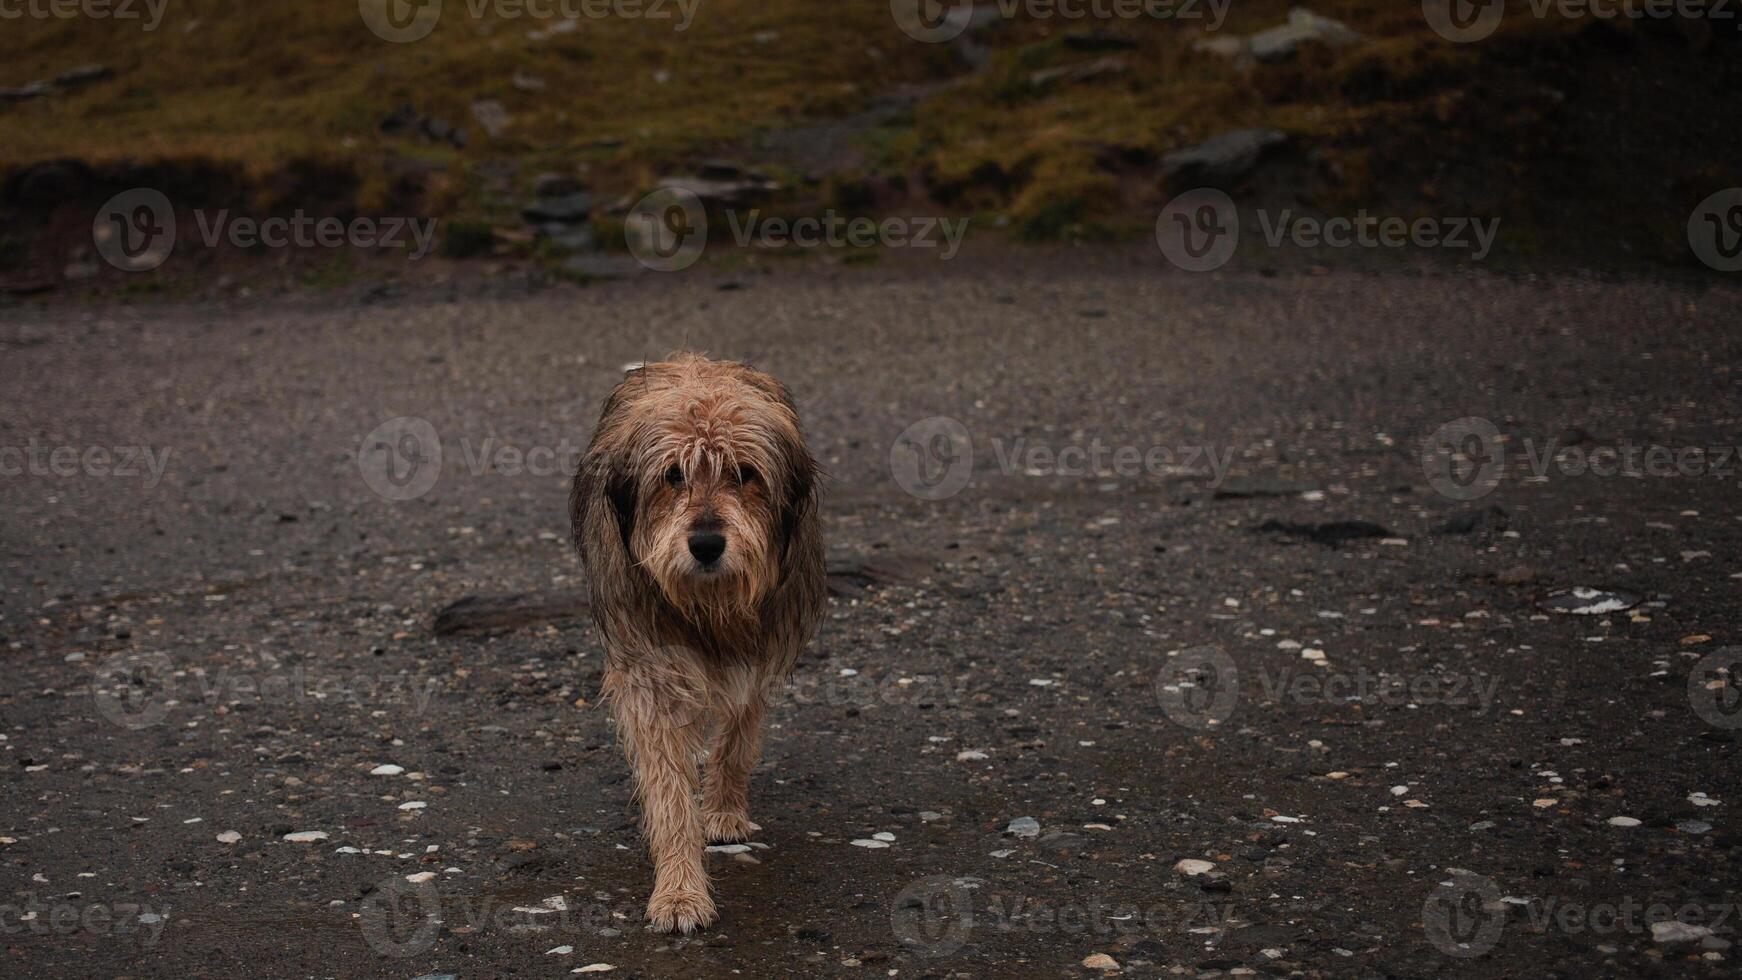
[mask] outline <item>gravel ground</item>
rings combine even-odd
[[[1739,657],[1741,418],[1742,292],[1731,286],[1347,272],[1189,277],[1113,254],[1063,253],[951,263],[683,275],[579,289],[425,285],[377,302],[331,296],[194,305],[12,307],[0,321],[9,397],[2,425],[5,683],[0,695],[0,937],[8,976],[495,978],[611,968],[610,976],[1334,976],[1735,975],[1741,800],[1731,662]],[[597,698],[602,652],[590,625],[549,609],[520,627],[438,634],[435,613],[464,596],[561,598],[582,584],[565,536],[566,468],[624,365],[683,346],[754,361],[792,385],[830,482],[824,512],[837,585],[826,625],[779,703],[751,802],[763,830],[746,852],[710,855],[722,921],[690,939],[647,934],[639,923],[652,872],[636,838],[626,769]],[[407,433],[426,435],[421,470],[372,465]]]

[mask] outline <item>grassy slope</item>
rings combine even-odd
[[[410,45],[378,40],[346,0],[173,0],[158,32],[112,21],[12,21],[0,35],[0,84],[20,84],[93,61],[115,68],[117,76],[70,95],[0,107],[0,169],[66,155],[101,165],[129,160],[236,165],[270,202],[275,174],[313,164],[355,173],[349,192],[360,210],[383,208],[400,174],[417,170],[424,207],[437,212],[504,211],[500,190],[480,191],[479,162],[511,161],[520,182],[540,170],[585,170],[593,187],[608,194],[645,186],[653,175],[724,147],[755,146],[755,134],[857,113],[879,95],[911,82],[948,83],[871,138],[873,170],[911,175],[944,209],[1009,213],[1018,231],[1046,238],[1136,230],[1162,195],[1154,166],[1161,155],[1232,127],[1271,124],[1303,138],[1340,188],[1316,203],[1332,209],[1370,203],[1387,181],[1420,208],[1485,207],[1525,231],[1532,209],[1544,224],[1608,207],[1601,219],[1671,250],[1691,200],[1742,178],[1735,114],[1709,75],[1736,45],[1697,57],[1659,29],[1647,49],[1624,40],[1645,30],[1514,17],[1490,42],[1453,46],[1431,35],[1413,1],[1317,0],[1311,9],[1355,26],[1368,40],[1347,50],[1306,47],[1294,61],[1247,70],[1191,45],[1204,35],[1201,22],[1115,22],[1105,26],[1139,45],[1114,54],[1129,70],[1083,82],[1034,87],[1031,72],[1106,56],[1067,48],[1062,37],[1094,23],[1015,20],[986,32],[996,50],[982,71],[967,73],[950,46],[913,43],[896,29],[882,0],[702,0],[695,22],[681,34],[668,21],[584,20],[577,31],[534,42],[536,21],[468,17],[463,0],[450,0],[434,34]],[[467,148],[378,133],[378,121],[405,102],[471,132]],[[1241,0],[1220,33],[1247,34],[1283,21],[1291,0]],[[500,140],[483,135],[468,108],[479,97],[503,101],[514,121]],[[510,83],[517,71],[545,81],[545,91],[521,92]]]
[[[0,84],[22,84],[88,62],[111,66],[117,76],[74,94],[0,109],[8,137],[0,147],[0,167],[68,155],[102,165],[126,159],[237,162],[259,177],[294,161],[346,162],[367,174],[382,168],[388,152],[435,159],[507,157],[537,162],[588,160],[608,167],[702,150],[756,129],[849,110],[880,84],[911,75],[923,52],[890,36],[880,52],[871,50],[888,14],[883,6],[790,0],[706,0],[687,32],[647,20],[583,20],[579,30],[536,43],[527,37],[541,22],[488,16],[474,21],[459,0],[450,0],[433,35],[411,44],[388,44],[367,31],[355,4],[338,0],[173,0],[157,32],[110,20],[11,21],[0,37]],[[466,150],[377,135],[377,123],[403,102],[469,130],[473,142]],[[470,117],[469,105],[475,98],[501,99],[514,119],[502,140],[489,140]],[[510,83],[517,70],[547,83],[543,92],[521,92]],[[777,30],[776,40],[758,44],[756,33]]]

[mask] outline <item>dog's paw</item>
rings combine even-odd
[[[753,822],[743,812],[720,811],[704,813],[704,829],[708,842],[712,844],[745,842],[749,840],[755,831],[762,829],[759,825]]]
[[[684,934],[712,925],[719,917],[713,899],[704,891],[674,891],[656,892],[649,901],[647,908],[648,928],[654,932],[665,933],[674,931]]]

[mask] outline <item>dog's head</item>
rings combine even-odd
[[[628,568],[645,570],[669,602],[698,620],[748,613],[779,583],[786,546],[814,501],[815,465],[803,443],[792,398],[778,381],[745,365],[682,354],[630,372],[609,397],[570,501],[577,542],[584,549],[621,545]],[[584,525],[593,520],[613,525],[588,530]]]

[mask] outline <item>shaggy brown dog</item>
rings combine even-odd
[[[817,520],[817,467],[803,443],[793,399],[778,381],[745,365],[684,353],[630,372],[610,395],[571,488],[570,510],[574,540],[586,568],[594,618],[602,631],[607,655],[603,691],[617,724],[634,776],[657,878],[646,912],[653,930],[689,932],[718,918],[702,859],[707,841],[741,841],[758,828],[747,816],[748,777],[757,758],[768,690],[788,676],[825,605],[824,553]],[[697,808],[697,760],[709,727],[716,732]]]

